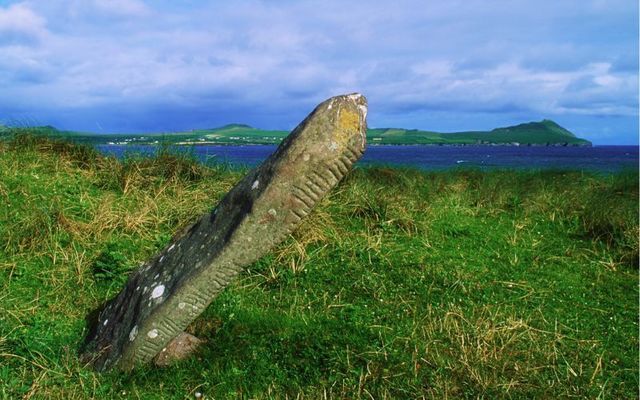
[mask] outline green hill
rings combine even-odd
[[[405,145],[410,144],[439,145],[495,145],[558,146],[591,146],[591,142],[577,137],[572,133],[553,121],[545,119],[539,122],[530,122],[508,127],[497,128],[490,131],[470,131],[446,133],[413,129],[391,128],[369,128],[367,136],[370,144]],[[184,132],[162,133],[164,132],[139,134],[134,133],[122,134],[98,134],[85,132],[61,131],[51,126],[29,128],[51,137],[69,138],[76,142],[94,144],[156,144],[165,143],[182,145],[195,144],[278,144],[289,132],[284,130],[264,130],[244,124],[234,123],[211,129],[197,129]]]
[[[591,146],[591,142],[577,137],[569,131],[553,121],[545,120],[538,122],[530,122],[508,127],[498,128],[488,131],[470,131],[447,133],[442,133],[430,131],[400,129],[396,128],[369,129],[368,136],[371,144],[420,144],[443,145],[539,145],[562,146]]]
[[[279,143],[290,132],[282,130],[263,130],[255,128],[245,124],[229,124],[218,128],[192,131],[196,138],[196,142],[232,144],[272,144]]]

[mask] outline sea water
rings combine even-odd
[[[603,172],[613,172],[625,169],[638,169],[639,146],[553,147],[503,146],[435,146],[413,145],[376,145],[368,147],[359,165],[380,165],[412,167],[428,170],[442,170],[459,168],[500,169],[568,169],[589,170]],[[176,151],[186,152],[205,162],[220,162],[235,165],[254,166],[260,163],[276,149],[275,145],[198,145],[176,147]],[[96,147],[102,152],[120,157],[130,154],[154,154],[160,148],[149,145],[100,145]]]

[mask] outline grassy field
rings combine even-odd
[[[244,398],[361,398],[365,399],[470,398],[598,398],[619,399],[638,398],[638,173],[601,176],[571,171],[487,172],[464,170],[432,173],[384,168],[355,169],[316,209],[290,238],[248,269],[187,330],[207,341],[193,358],[164,369],[145,367],[128,374],[117,372],[98,374],[80,364],[76,356],[85,334],[85,316],[99,304],[115,295],[132,269],[160,249],[178,229],[212,207],[243,173],[223,166],[204,167],[188,159],[164,152],[154,159],[117,160],[101,157],[91,149],[21,134],[0,144],[0,399],[81,399],[90,398],[193,399],[197,391],[211,399]]]

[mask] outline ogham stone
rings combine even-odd
[[[87,337],[82,359],[98,370],[120,369],[129,371],[137,364],[149,362],[180,334],[245,267],[257,260],[285,238],[311,210],[318,201],[349,172],[353,163],[361,157],[365,149],[367,104],[365,97],[358,93],[330,98],[322,103],[286,137],[277,150],[258,167],[247,174],[220,202],[211,213],[205,215],[181,234],[177,235],[166,248],[131,275],[122,291],[104,307]]]

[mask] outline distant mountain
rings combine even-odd
[[[591,146],[591,142],[577,137],[574,134],[553,121],[546,119],[539,122],[529,122],[513,126],[498,128],[488,131],[469,131],[446,133],[413,129],[391,128],[371,128],[366,132],[369,144],[380,144],[403,145],[412,144],[435,145],[497,145],[520,146]],[[102,134],[68,131],[60,131],[51,126],[25,128],[40,134],[56,137],[65,137],[78,142],[97,144],[154,144],[165,143],[182,145],[195,144],[277,144],[290,132],[282,130],[263,130],[244,124],[234,123],[211,129],[197,129],[186,132],[135,134]]]
[[[237,129],[256,129],[251,126],[246,124],[235,123],[231,123],[218,128],[214,128],[213,130],[218,130]]]
[[[372,144],[418,144],[441,145],[500,145],[575,146],[591,146],[591,142],[578,138],[572,133],[553,121],[545,119],[539,122],[530,122],[508,127],[498,128],[488,131],[470,131],[447,133],[442,133],[430,131],[400,129],[396,128],[368,129],[368,137]]]

